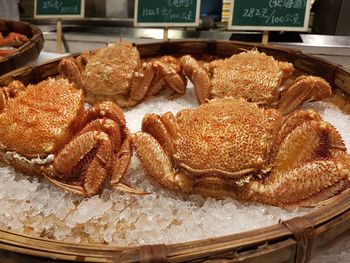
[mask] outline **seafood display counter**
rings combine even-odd
[[[84,199],[51,186],[44,178],[39,179],[16,173],[8,167],[1,168],[1,192],[3,196],[1,205],[6,208],[7,213],[0,216],[0,240],[1,258],[19,262],[44,262],[56,260],[95,262],[113,262],[117,261],[134,262],[140,261],[149,262],[167,261],[171,262],[190,261],[232,261],[305,262],[315,256],[315,251],[323,246],[329,246],[333,239],[349,231],[350,213],[350,190],[345,190],[317,206],[292,209],[282,209],[272,206],[256,204],[247,204],[227,198],[223,200],[201,197],[197,195],[186,195],[166,190],[154,181],[145,177],[138,161],[133,159],[128,176],[128,183],[151,194],[143,196],[135,196],[121,193],[108,187],[99,195]],[[350,72],[342,66],[302,53],[300,50],[230,41],[173,41],[137,45],[142,59],[148,61],[153,58],[163,55],[181,56],[189,54],[195,57],[216,58],[229,57],[233,54],[254,49],[272,56],[276,59],[293,63],[298,75],[304,74],[322,77],[330,83],[333,95],[324,102],[316,102],[307,106],[319,112],[323,119],[333,124],[343,136],[345,145],[349,146],[348,130],[350,107],[349,99],[350,89]],[[185,95],[169,100],[170,92],[164,91],[159,95],[146,98],[138,105],[125,109],[125,115],[131,134],[140,130],[142,117],[147,113],[163,114],[169,111],[176,112],[182,109],[198,107],[194,88],[189,83]],[[0,77],[0,86],[5,86],[14,80],[21,80],[25,85],[37,83],[58,74],[60,58],[34,66],[27,66]],[[27,189],[26,193],[17,189]]]

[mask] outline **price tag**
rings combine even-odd
[[[141,26],[149,27],[147,26],[160,27],[172,27],[195,26],[199,26],[199,20],[200,0],[135,0],[135,5],[134,26]]]
[[[85,0],[35,0],[34,5],[34,18],[80,18],[84,17],[85,4]]]
[[[231,5],[231,9],[228,27],[228,29],[249,30],[287,31],[306,31],[308,28],[311,0],[237,0],[232,0]]]

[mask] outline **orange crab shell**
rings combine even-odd
[[[273,57],[253,49],[253,50],[232,55],[230,58],[214,60],[209,63],[201,63],[189,55],[182,56],[180,60],[186,76],[190,78],[194,85],[196,94],[198,101],[202,104],[211,99],[228,97],[243,98],[248,101],[256,103],[260,106],[279,109],[284,115],[291,112],[304,102],[322,100],[328,98],[332,93],[332,89],[329,83],[323,78],[314,76],[301,76],[294,79],[297,74],[292,77],[294,67],[292,63],[275,60]]]
[[[212,96],[215,98],[222,98],[228,96],[250,98],[254,101],[262,101],[273,102],[278,96],[279,92],[277,87],[281,85],[283,74],[278,62],[272,57],[257,51],[252,51],[248,52],[243,52],[234,56],[234,59],[230,58],[219,61],[212,62],[214,69],[214,77],[212,81]],[[233,87],[232,89],[227,89],[228,83],[232,83]],[[292,63],[288,65],[293,69]]]
[[[103,92],[104,95],[116,95],[118,94],[123,95],[130,91],[130,83],[133,77],[132,73],[141,67],[141,62],[139,53],[136,47],[129,43],[122,42],[117,44],[111,44],[107,47],[99,50],[93,56],[86,58],[90,63],[87,64],[83,73],[83,77],[86,89],[93,94],[97,94],[101,93],[101,86],[104,87]],[[115,88],[117,83],[117,89]]]
[[[84,109],[82,91],[75,88],[74,85],[63,79],[57,80],[49,79],[36,85],[29,85],[25,92],[19,93],[15,103],[10,100],[7,105],[3,113],[0,114],[0,148],[4,148],[8,151],[14,151],[29,157],[38,156],[43,156],[55,152],[64,145],[72,134],[71,126],[76,119],[76,116],[80,116]],[[50,101],[46,100],[50,97]],[[58,90],[57,85],[60,86]]]
[[[181,94],[185,93],[187,81],[185,77],[182,73],[182,68],[178,59],[168,56],[151,59],[147,61],[141,61],[139,52],[135,45],[121,41],[117,43],[111,44],[104,48],[90,52],[86,51],[76,58],[70,58],[62,59],[58,66],[58,70],[63,77],[68,79],[75,84],[79,88],[83,89],[86,101],[91,104],[104,101],[112,101],[121,107],[129,107],[138,103],[147,97],[154,95],[159,92],[162,88],[169,88],[175,92]]]
[[[180,111],[176,116],[179,133],[176,143],[176,152],[174,158],[180,166],[188,167],[187,169],[194,170],[203,175],[209,171],[235,178],[237,175],[233,171],[243,170],[253,167],[256,169],[263,169],[269,154],[269,149],[272,147],[271,142],[279,127],[282,120],[282,116],[278,111],[272,110],[263,111],[254,104],[248,104],[243,100],[221,99],[219,104],[215,98],[212,103],[204,104],[194,110],[188,110]]]

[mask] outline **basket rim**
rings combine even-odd
[[[118,252],[124,253],[133,258],[139,258],[139,254],[143,246],[120,246],[95,243],[74,243],[43,238],[17,233],[12,231],[0,228],[0,249],[42,257],[53,257],[57,259],[74,260],[81,256],[85,253],[84,260],[91,261],[102,261],[110,259]],[[223,236],[180,243],[166,244],[166,248],[168,260],[173,261],[181,261],[191,252],[193,252],[193,247],[197,248],[197,256],[210,255],[217,253],[223,253],[244,247],[253,247],[266,242],[278,242],[291,241],[296,247],[298,243],[295,239],[295,233],[285,225],[284,221],[269,226],[228,235]],[[334,227],[336,219],[341,216],[349,216],[346,222],[350,222],[350,189],[347,189],[338,195],[330,199],[321,207],[316,208],[300,217],[311,223],[313,228],[317,234],[322,235],[328,232],[327,225]],[[156,42],[136,45],[140,48],[153,47],[160,45],[167,45],[171,46],[180,44],[203,43],[207,45],[228,44],[267,50],[279,50],[289,53],[292,57],[296,55],[308,59],[313,59],[318,63],[324,63],[331,66],[331,85],[336,86],[334,75],[339,71],[344,72],[350,77],[350,71],[339,65],[331,63],[324,59],[307,55],[296,49],[282,48],[281,47],[236,41],[187,41],[182,40],[178,41]],[[79,55],[77,54],[72,54],[44,62],[34,66],[26,66],[10,72],[0,77],[0,82],[7,79],[14,79],[29,70],[34,70],[59,61],[64,58]],[[329,241],[329,237],[318,241],[315,246],[321,246]],[[267,233],[269,238],[265,239]]]
[[[39,55],[43,47],[42,43],[44,43],[44,39],[43,34],[40,28],[35,25],[29,23],[24,21],[20,21],[4,19],[0,19],[0,23],[5,23],[6,25],[13,24],[20,24],[30,28],[30,31],[34,34],[29,38],[29,42],[25,43],[16,49],[16,51],[2,58],[0,58],[0,65],[7,63],[10,63],[12,66],[12,70],[16,70],[16,63],[13,61],[22,55],[20,54],[25,54],[24,52],[34,49],[36,50],[34,57],[29,57],[31,58],[26,59],[25,63],[31,62],[35,60]],[[21,65],[19,66],[25,66],[23,65],[25,64]]]

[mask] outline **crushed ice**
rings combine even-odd
[[[98,196],[83,198],[54,187],[44,179],[35,178],[15,173],[11,167],[0,167],[0,228],[39,237],[43,237],[70,242],[94,242],[118,245],[135,245],[161,243],[175,243],[216,237],[231,234],[275,224],[282,220],[301,215],[309,211],[308,209],[299,209],[292,211],[288,211],[275,207],[253,204],[244,204],[231,199],[217,200],[196,195],[186,196],[163,189],[151,179],[145,176],[136,157],[133,157],[131,166],[127,177],[130,184],[151,193],[145,196],[129,195],[107,188]],[[139,130],[142,117],[147,113],[164,113],[168,111],[175,113],[184,108],[190,108],[198,106],[191,87],[185,96],[172,100],[166,99],[170,94],[166,93],[162,96],[150,98],[141,104],[125,112],[130,131],[135,132]],[[326,120],[334,124],[344,137],[348,146],[350,142],[345,135],[350,133],[349,116],[343,114],[336,108],[324,103],[315,103],[311,106],[318,110]]]

